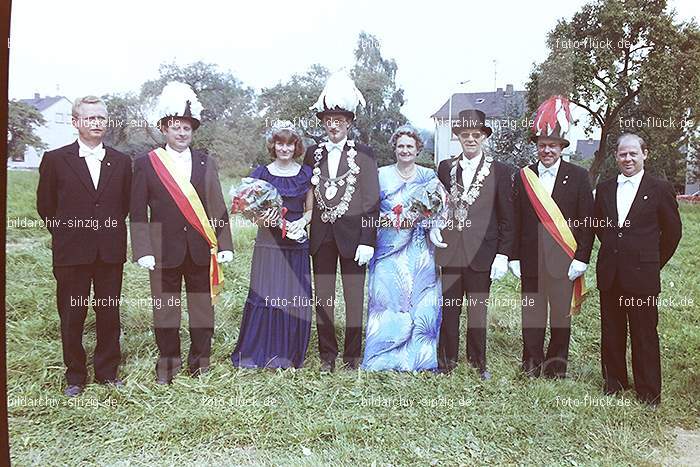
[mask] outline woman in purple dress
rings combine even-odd
[[[269,211],[259,223],[252,261],[249,292],[244,307],[239,339],[231,356],[233,366],[248,368],[302,368],[310,336],[312,306],[308,240],[300,241],[311,218],[312,194],[310,182],[313,169],[294,160],[304,153],[302,139],[290,121],[278,121],[272,128],[267,137],[267,147],[273,161],[269,165],[257,167],[249,176],[267,181],[276,187],[283,200],[283,206],[288,209],[285,215],[287,235],[283,239],[278,213]]]

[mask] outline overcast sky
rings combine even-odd
[[[259,1],[246,2],[121,0],[117,2],[74,0],[70,2],[30,0],[15,0],[12,6],[9,94],[11,98],[30,98],[36,91],[43,95],[66,95],[70,100],[80,95],[137,91],[144,81],[156,78],[159,64],[173,61],[182,65],[199,60],[216,64],[256,90],[285,80],[293,73],[304,73],[314,62],[333,70],[352,67],[358,34],[363,30],[378,37],[384,58],[394,58],[398,64],[397,82],[405,91],[406,103],[402,111],[415,125],[432,129],[430,117],[452,92],[494,91],[494,70],[497,74],[496,87],[514,84],[516,90],[523,90],[533,63],[546,58],[545,37],[560,18],[569,18],[586,2],[581,0],[503,1],[463,1],[433,0],[422,2],[398,2],[371,0],[337,1],[332,0],[279,2]],[[700,3],[696,0],[669,0],[679,19],[700,18]],[[456,83],[465,80],[470,82],[460,87]]]

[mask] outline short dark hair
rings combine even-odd
[[[273,133],[266,138],[266,145],[269,155],[273,161],[276,157],[275,145],[278,141],[284,144],[289,144],[294,143],[295,147],[293,157],[297,158],[304,153],[304,145],[302,140],[298,134],[288,129],[283,129]]]
[[[633,138],[631,139],[636,139],[640,147],[643,152],[648,149],[646,141],[640,136],[636,134],[632,133],[623,133],[617,138],[616,145],[616,150],[623,140]]]

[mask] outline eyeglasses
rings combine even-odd
[[[466,139],[466,138],[470,137],[474,139],[479,139],[485,134],[480,131],[472,132],[464,131],[459,133],[459,136]]]

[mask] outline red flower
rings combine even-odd
[[[392,213],[393,211],[396,216],[396,225],[397,231],[400,227],[400,216],[403,211],[403,206],[400,204],[398,204],[392,208]]]
[[[241,212],[243,212],[247,206],[247,202],[243,197],[239,196],[233,198],[232,203],[231,213],[234,214]]]

